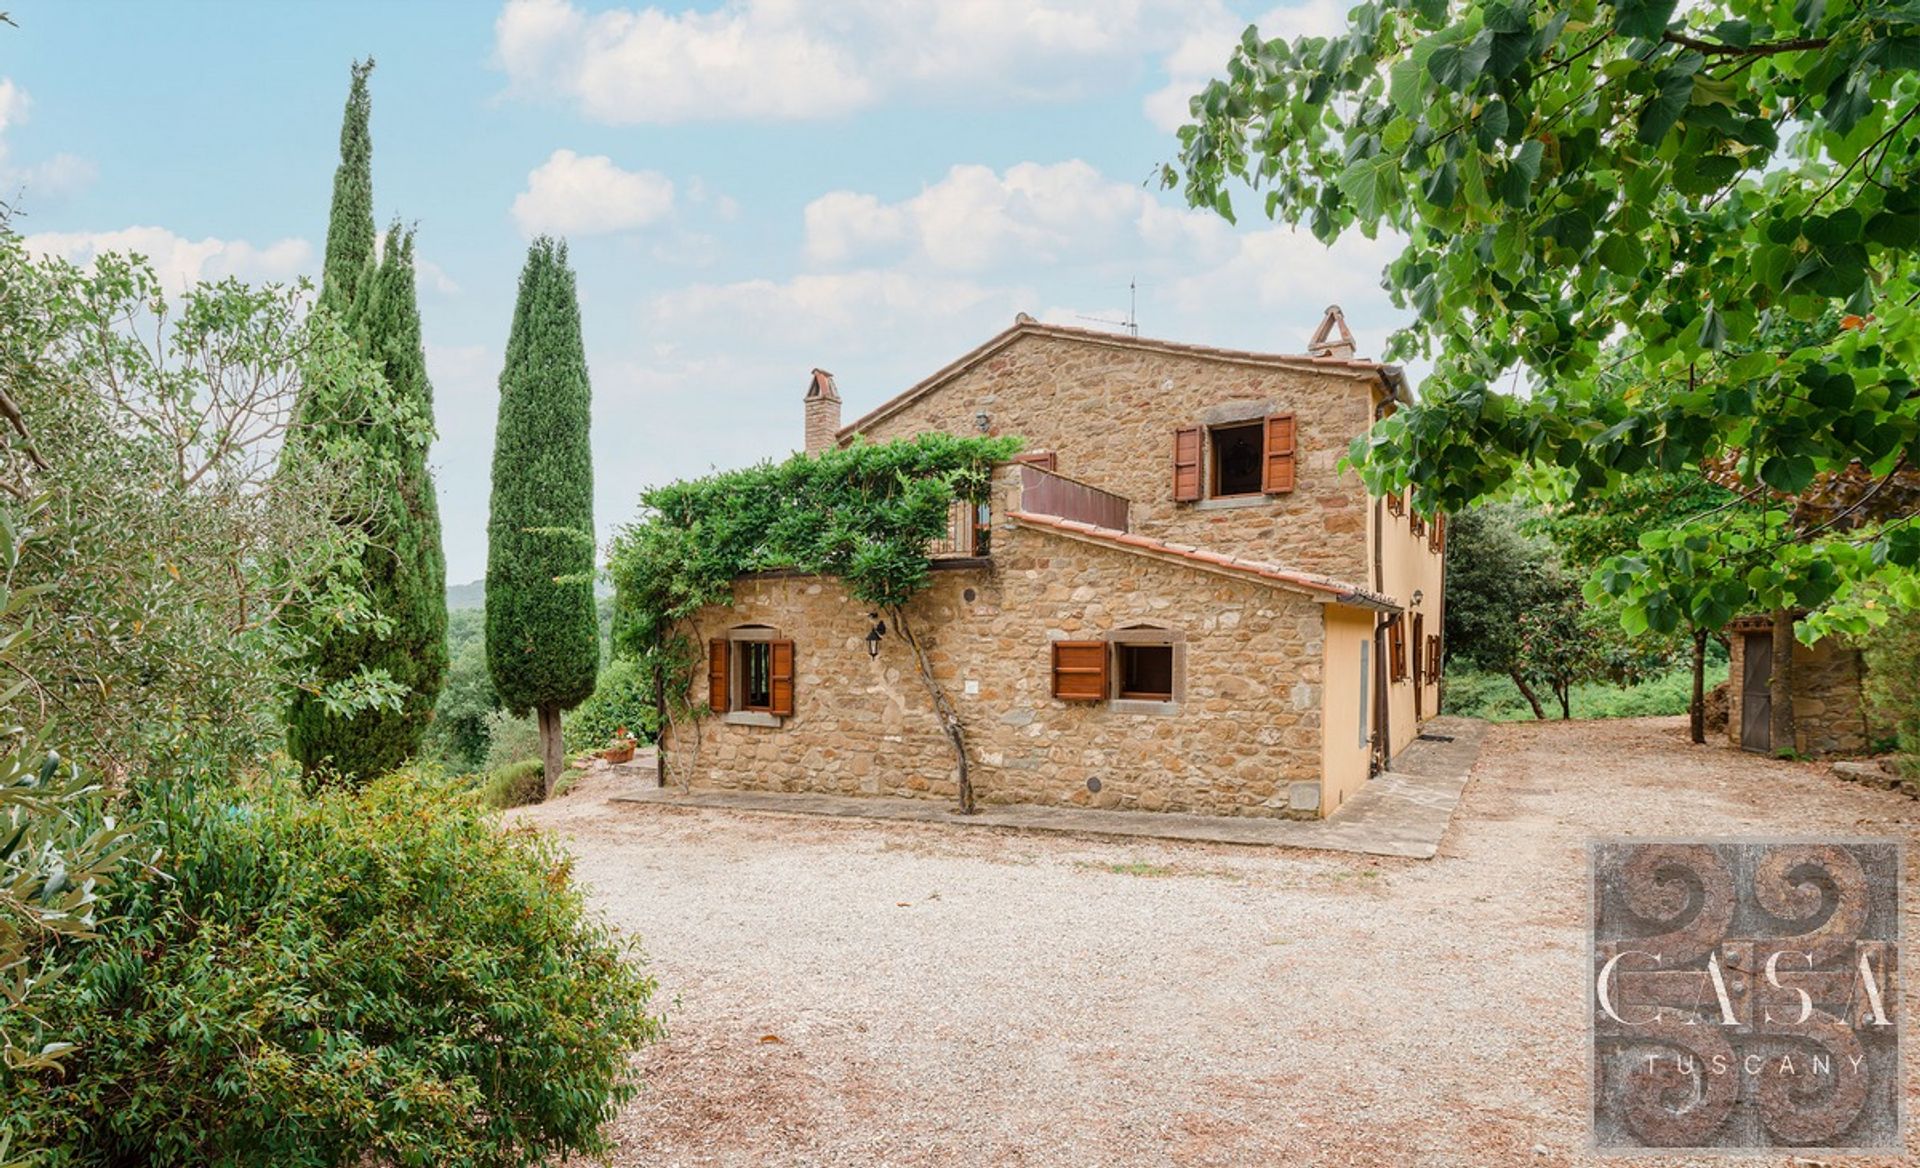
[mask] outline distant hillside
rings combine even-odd
[[[447,606],[449,610],[472,609],[478,610],[484,608],[485,592],[485,583],[483,579],[463,584],[449,585],[446,590]]]

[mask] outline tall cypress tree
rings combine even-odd
[[[296,693],[287,718],[289,752],[310,774],[323,771],[358,782],[395,769],[419,750],[447,670],[444,560],[437,503],[427,461],[432,425],[432,394],[426,371],[416,291],[413,236],[397,225],[389,232],[381,261],[375,264],[371,216],[368,62],[356,64],[342,130],[340,167],[336,173],[321,304],[338,315],[359,346],[378,366],[399,409],[425,423],[417,432],[302,411],[302,427],[290,450],[331,437],[345,437],[368,451],[361,465],[382,504],[374,509],[355,583],[385,627],[321,625],[306,662],[317,690]],[[321,691],[364,670],[382,670],[407,690],[398,709],[372,708],[345,715],[327,709]]]
[[[319,302],[340,314],[350,311],[363,278],[372,271],[375,243],[371,172],[370,99],[367,80],[375,65],[372,57],[352,65],[350,91],[344,111],[340,137],[340,161],[335,173]]]
[[[521,279],[499,387],[499,410],[493,459],[486,586],[486,639],[490,672],[502,704],[512,711],[537,713],[549,794],[561,767],[561,714],[593,693],[598,663],[598,631],[593,590],[595,547],[592,508],[592,466],[589,434],[591,393],[583,346],[576,289],[564,244],[543,236],[533,242]]]

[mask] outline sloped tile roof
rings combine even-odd
[[[1011,510],[1009,517],[1024,526],[1050,531],[1136,553],[1182,562],[1200,570],[1215,571],[1380,611],[1400,612],[1401,604],[1390,597],[1347,582],[1262,561],[1251,560],[1057,516]]]
[[[1162,340],[1100,330],[1044,323],[1021,313],[1012,326],[839,430],[838,439],[843,442],[931,392],[1025,334],[1124,348],[1142,349],[1212,360],[1273,367],[1331,371],[1376,376],[1396,400],[1406,403],[1412,398],[1402,367],[1356,357],[1261,353]]]

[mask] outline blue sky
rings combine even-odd
[[[577,269],[595,398],[596,516],[603,535],[631,517],[644,486],[787,453],[801,442],[801,396],[811,367],[833,371],[851,419],[1005,327],[1019,310],[1068,324],[1125,315],[1128,279],[1137,279],[1142,333],[1178,340],[1297,353],[1328,302],[1342,302],[1364,353],[1377,353],[1400,318],[1377,286],[1390,247],[1356,238],[1334,249],[1259,220],[1251,197],[1236,229],[1145,181],[1172,154],[1184,99],[1218,68],[1250,19],[1272,34],[1330,30],[1342,24],[1339,0],[1276,8],[1214,0],[754,0],[680,8],[543,0],[490,3],[87,3],[4,0],[19,28],[0,27],[0,186],[19,194],[30,247],[83,261],[99,249],[143,250],[173,282],[233,275],[258,281],[317,275],[349,62],[371,53],[376,214],[418,224],[424,320],[441,437],[434,449],[451,581],[482,576],[495,388],[518,270],[531,233],[564,234]]]

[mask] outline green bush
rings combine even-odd
[[[541,758],[538,727],[531,717],[516,717],[503,709],[493,711],[487,718],[488,743],[485,758],[485,770],[490,773],[499,772],[525,760]]]
[[[640,663],[630,658],[619,658],[610,662],[599,674],[594,692],[587,700],[564,716],[563,733],[566,750],[572,751],[596,751],[606,748],[615,731],[624,726],[642,741],[651,741],[656,733],[656,710],[651,680],[645,675]]]
[[[1895,612],[1888,624],[1863,642],[1866,667],[1865,692],[1870,711],[1879,723],[1892,729],[1899,754],[1897,764],[1905,777],[1920,780],[1920,611],[1904,610]]]
[[[521,1166],[601,1147],[600,1126],[637,1089],[629,1056],[661,1031],[646,1005],[654,988],[630,946],[588,913],[564,853],[535,833],[502,831],[495,818],[432,776],[401,772],[356,793],[333,790],[308,798],[287,782],[245,794],[206,794],[169,809],[171,869],[113,894],[111,940],[74,950],[70,970],[44,990],[46,1022],[78,1043],[62,1073],[24,1073],[0,1080],[0,1146],[44,1143],[46,1168],[87,1165],[269,1165],[297,1168],[373,1165]]]
[[[453,770],[476,771],[486,765],[489,742],[489,717],[498,707],[486,659],[481,612],[477,610],[456,610],[449,614],[448,634],[450,663],[445,687],[441,692],[427,742],[428,752]]]
[[[543,761],[536,758],[516,763],[490,773],[479,791],[483,804],[496,809],[503,809],[541,802],[545,797]]]

